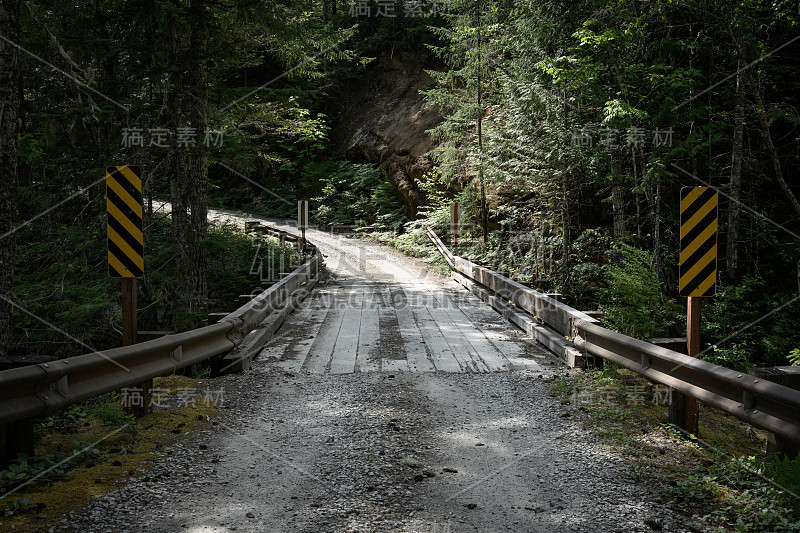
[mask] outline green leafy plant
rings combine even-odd
[[[659,281],[653,268],[651,252],[626,244],[618,244],[614,250],[615,260],[605,269],[609,280],[609,287],[599,291],[606,303],[602,307],[607,325],[623,333],[642,339],[665,334],[676,324],[679,311],[674,302],[662,298]]]
[[[5,502],[3,509],[3,517],[9,517],[20,511],[24,511],[34,507],[32,499],[28,497],[17,499],[12,500],[10,499]]]
[[[307,165],[306,172],[321,183],[321,193],[312,199],[319,204],[315,211],[316,222],[325,225],[352,225],[374,229],[383,229],[392,228],[398,232],[407,219],[402,209],[398,191],[394,184],[381,177],[381,171],[373,165],[352,163],[341,161],[339,162]]]
[[[72,473],[70,465],[66,463],[62,463],[63,459],[70,455],[62,455],[46,456],[33,458],[21,452],[17,457],[16,461],[9,465],[7,469],[0,471],[0,491],[4,492],[13,488],[24,482],[29,481],[37,477],[47,479],[57,479]]]

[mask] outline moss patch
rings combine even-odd
[[[71,474],[54,480],[45,475],[0,501],[0,509],[9,501],[29,498],[33,501],[30,509],[18,511],[9,518],[0,518],[0,529],[8,531],[13,524],[17,531],[26,532],[45,530],[57,524],[72,511],[80,511],[92,500],[145,473],[155,461],[169,454],[170,445],[187,438],[195,431],[210,426],[213,418],[221,414],[212,397],[205,392],[206,380],[179,376],[154,379],[154,388],[159,390],[159,404],[171,406],[154,408],[149,415],[136,420],[127,419],[123,413],[120,420],[115,418],[115,412],[121,413],[121,398],[119,394],[111,394],[84,404],[86,415],[71,418],[66,424],[56,423],[54,428],[43,431],[36,443],[36,456],[75,456],[64,463],[73,466]],[[53,417],[57,423],[60,413]]]

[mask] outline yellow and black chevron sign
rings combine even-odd
[[[142,190],[141,171],[139,166],[114,166],[106,168],[107,201],[107,222],[108,268],[109,275],[114,278],[134,278],[142,276],[144,271],[143,254],[142,209]]]
[[[707,297],[714,296],[716,292],[717,258],[718,202],[718,191],[709,187],[686,187],[681,190],[680,267],[679,295],[686,297]]]

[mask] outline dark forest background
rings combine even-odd
[[[236,209],[277,217],[294,218],[297,199],[307,199],[319,225],[347,225],[411,249],[424,245],[419,228],[429,225],[446,235],[451,202],[461,202],[468,233],[462,253],[546,290],[562,292],[570,306],[604,310],[606,325],[641,338],[679,336],[685,326],[685,302],[676,295],[680,187],[709,184],[721,191],[718,295],[705,301],[703,332],[708,359],[735,369],[800,361],[798,262],[800,258],[799,145],[800,52],[797,1],[519,1],[385,2],[212,0],[120,0],[71,3],[39,0],[4,3],[1,12],[0,119],[0,353],[69,356],[117,344],[121,325],[117,282],[106,277],[104,168],[112,164],[141,164],[145,180],[145,225],[146,273],[140,284],[141,329],[178,330],[198,326],[207,314],[246,286],[255,251],[230,228],[213,228],[205,220],[209,206]],[[371,76],[393,72],[398,66],[425,74],[425,83],[410,83],[402,92],[423,97],[426,108],[440,117],[426,130],[433,148],[424,155],[429,164],[405,181],[395,179],[395,168],[341,148],[359,120],[345,102]],[[375,86],[374,97],[402,107],[385,86]],[[159,199],[173,203],[171,218],[160,209]],[[395,16],[377,15],[391,3]]]

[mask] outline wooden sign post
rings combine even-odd
[[[453,252],[457,253],[458,234],[460,211],[460,206],[458,202],[454,202],[451,207],[451,220],[452,242]]]
[[[122,346],[129,346],[137,343],[137,296],[136,279],[144,274],[142,216],[142,189],[141,170],[139,166],[113,166],[106,169],[107,200],[107,225],[108,271],[110,277],[121,278],[122,329]],[[138,416],[143,416],[148,413],[152,386],[151,379],[123,392],[123,407],[129,412]]]
[[[686,187],[681,190],[680,267],[679,295],[687,297],[687,354],[697,358],[701,352],[700,333],[701,298],[714,296],[716,292],[717,260],[718,202],[718,191],[709,187]],[[699,436],[698,420],[699,406],[696,399],[673,391],[670,409],[670,421],[691,434]]]
[[[300,246],[304,256],[305,256],[306,231],[308,224],[308,201],[302,201],[298,201],[298,227],[301,231],[301,237]]]

